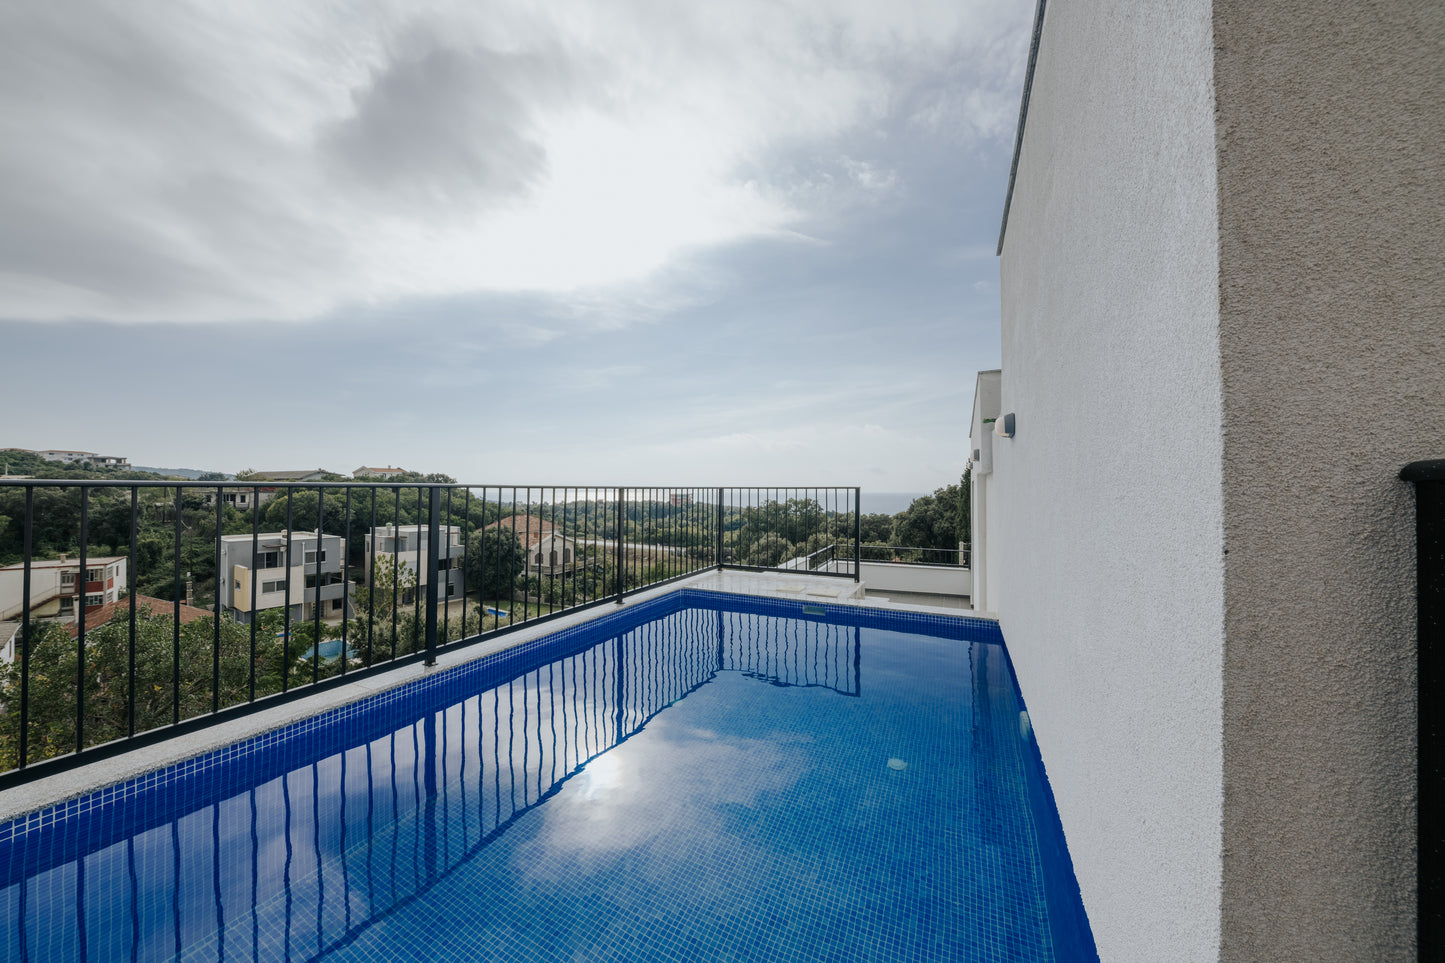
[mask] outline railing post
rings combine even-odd
[[[724,534],[724,489],[720,487],[717,489],[716,536],[716,563],[719,571],[723,570]]]
[[[623,489],[619,487],[616,491],[617,501],[617,508],[616,513],[617,519],[615,545],[615,568],[616,590],[615,604],[623,605],[623,561],[624,557],[623,548],[624,515],[623,496]]]
[[[1435,695],[1445,681],[1445,458],[1411,463],[1400,472],[1400,477],[1416,485],[1417,609],[1417,946],[1438,946],[1445,937],[1445,916],[1442,911],[1445,883],[1442,876],[1445,835],[1439,823],[1427,815],[1445,800],[1445,755],[1440,742],[1444,714]]]
[[[427,580],[426,597],[427,595],[425,631],[426,653],[424,665],[433,667],[436,663],[438,590],[439,576],[440,498],[440,489],[434,484],[430,489],[429,517],[428,530],[429,535],[426,565]]]
[[[20,653],[21,689],[18,755],[18,768],[24,769],[28,763],[28,748],[29,662],[31,647],[31,605],[34,487],[27,485],[25,491],[25,513],[23,533],[23,562],[21,612],[21,649]]]
[[[861,579],[861,487],[855,487],[854,492],[854,531],[853,535],[854,547],[854,581],[858,583]]]

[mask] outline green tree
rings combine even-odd
[[[145,604],[138,607],[136,621],[134,728],[138,733],[171,723],[176,703],[182,720],[211,712],[214,681],[220,708],[246,701],[254,668],[257,697],[280,691],[282,673],[291,668],[301,680],[310,681],[309,666],[301,676],[299,656],[306,646],[297,641],[288,652],[278,635],[275,619],[256,626],[255,661],[251,657],[252,628],[223,615],[218,629],[212,618],[198,619],[179,627],[179,678],[175,674],[177,633],[168,607],[153,611]],[[75,750],[76,689],[79,645],[62,624],[40,623],[31,626],[29,652],[28,757],[33,761],[69,753]],[[93,746],[125,736],[129,728],[130,665],[129,660],[130,631],[128,618],[118,617],[87,632],[84,655],[85,745]],[[0,772],[18,765],[21,675],[19,659],[0,671]],[[219,659],[214,645],[219,634]],[[219,676],[212,677],[219,660]]]
[[[469,538],[467,555],[465,560],[468,591],[476,591],[483,602],[500,600],[509,601],[516,578],[525,573],[526,565],[524,550],[514,531],[510,527],[499,526],[475,531]]]
[[[886,542],[892,538],[895,520],[893,516],[883,513],[870,513],[861,516],[859,522],[860,533],[862,541],[879,543]]]
[[[972,461],[966,466],[960,481],[960,491],[958,501],[956,529],[959,540],[967,544],[971,542],[971,473]]]
[[[956,549],[959,539],[959,501],[963,494],[962,485],[951,485],[934,490],[933,494],[919,497],[904,511],[895,516],[894,539],[896,545],[912,548]]]

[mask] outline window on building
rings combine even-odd
[[[539,566],[543,563],[543,553],[539,550],[535,556],[535,564]]]
[[[285,580],[268,580],[262,582],[261,589],[263,593],[271,593],[284,591],[285,585]]]
[[[342,608],[343,600],[339,599],[331,600],[331,611],[338,611]]]
[[[570,563],[572,560],[572,552],[570,548],[564,547],[563,552],[563,558],[564,564]]]
[[[281,566],[281,558],[282,552],[278,551],[263,551],[256,554],[256,568],[273,568]]]
[[[457,585],[449,583],[447,585],[447,597],[451,597],[456,595],[457,589]]]
[[[318,553],[316,550],[309,550],[305,552],[304,561],[305,564],[316,564]],[[327,559],[327,554],[324,549],[319,552],[319,560],[324,563]]]
[[[96,568],[86,569],[86,582],[94,582],[101,581],[104,577],[103,569]]]
[[[238,590],[242,587],[239,579],[233,579],[233,589]]]
[[[85,603],[87,607],[97,607],[104,604],[104,599],[103,595],[87,595],[86,598]]]
[[[74,596],[62,596],[59,601],[60,605],[59,609],[62,614],[71,614],[74,610]]]
[[[77,572],[68,571],[62,572],[61,583],[64,586],[73,586],[76,581]]]

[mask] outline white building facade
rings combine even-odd
[[[394,557],[398,570],[406,577],[415,577],[417,589],[424,591],[430,580],[427,565],[430,537],[429,526],[424,525],[376,526],[366,537],[366,560],[364,578],[370,581],[376,561],[382,557]],[[460,597],[463,589],[464,546],[461,526],[444,525],[439,527],[440,538],[437,567],[441,578],[438,588],[439,598],[443,600]]]
[[[88,611],[116,601],[128,590],[128,559],[122,555],[87,559],[83,575],[80,559],[74,556],[51,560],[35,560],[31,562],[29,608],[31,618],[76,621],[82,604]],[[23,562],[0,568],[0,621],[19,621],[24,617],[25,605]]]
[[[1415,959],[1414,491],[1396,476],[1406,462],[1445,455],[1445,278],[1439,205],[1445,118],[1439,3],[1399,2],[1370,8],[1256,0],[1043,3],[1001,246],[1002,372],[980,374],[972,426],[975,607],[998,613],[1045,763],[1100,954],[1107,960]]]
[[[325,535],[304,531],[292,531],[289,536],[284,532],[257,533],[254,542],[251,535],[230,535],[221,537],[221,604],[238,622],[249,623],[259,612],[289,607],[291,621],[310,621],[319,614],[322,619],[340,619],[346,616],[347,588],[344,575],[344,540],[341,536]]]

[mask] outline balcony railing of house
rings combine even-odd
[[[768,488],[516,486],[416,483],[279,483],[0,479],[0,605],[17,613],[0,626],[0,788],[216,723],[343,682],[413,662],[435,663],[437,655],[587,607],[621,603],[627,596],[711,569],[784,570],[824,549],[839,564],[813,573],[858,580],[860,489],[849,487]],[[78,601],[67,610],[39,589],[38,566],[83,572],[103,563],[123,567],[115,599]],[[223,494],[251,492],[244,509]]]
[[[809,554],[789,561],[784,567],[792,569],[805,569],[815,573],[852,575],[857,571],[853,562],[878,562],[894,564],[969,567],[970,548],[938,548],[845,543],[828,545]]]

